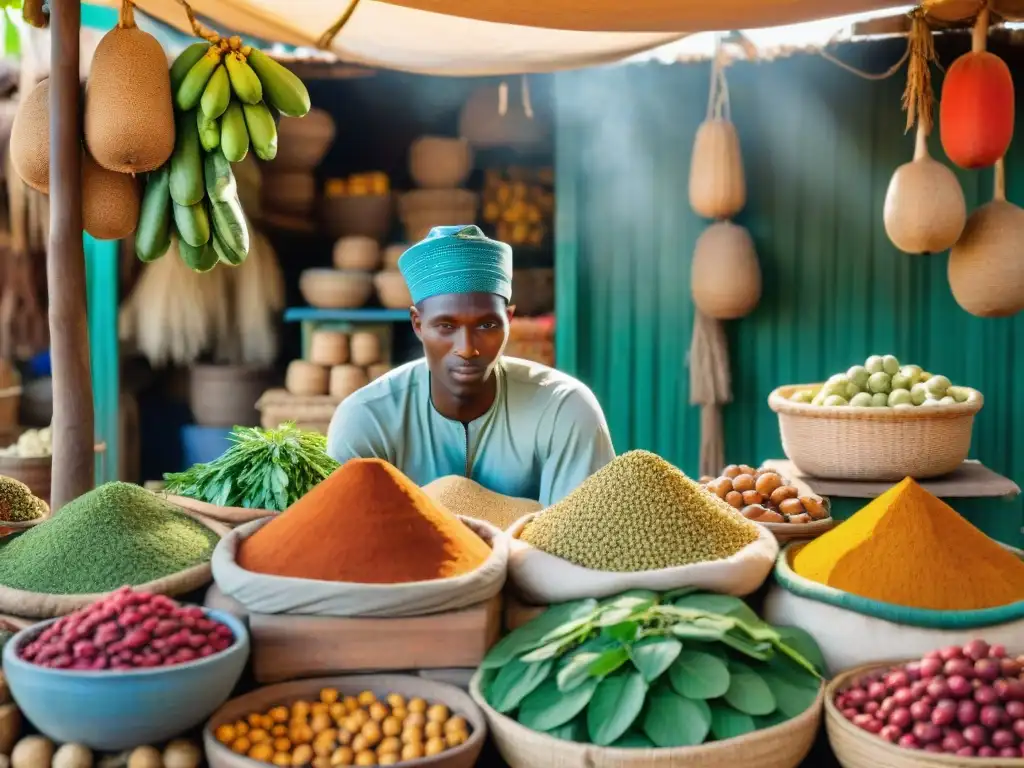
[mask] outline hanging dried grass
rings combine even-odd
[[[908,43],[909,49],[909,56],[907,80],[902,102],[903,108],[907,113],[907,120],[905,132],[909,132],[917,120],[921,121],[926,135],[932,131],[934,98],[931,79],[931,63],[938,63],[931,30],[926,20],[924,11],[919,7],[912,14],[912,25]]]

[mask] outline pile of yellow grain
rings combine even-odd
[[[423,489],[427,496],[433,501],[455,514],[485,521],[501,529],[506,529],[523,516],[540,511],[543,506],[534,500],[506,496],[489,490],[471,479],[458,476],[447,476],[438,479],[427,485]]]

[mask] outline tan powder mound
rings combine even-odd
[[[133,176],[101,168],[88,152],[83,152],[82,163],[82,204],[83,228],[93,237],[102,240],[121,239],[133,233],[138,220],[140,208],[140,196],[139,183]]]
[[[10,142],[11,161],[17,175],[30,187],[47,195],[49,190],[49,80],[44,78],[18,107],[13,123]]]
[[[154,37],[134,27],[114,28],[103,37],[95,52],[86,89],[84,127],[86,145],[98,164],[107,169],[123,173],[137,173],[155,170],[168,160],[174,148],[175,130],[167,55]]]
[[[447,476],[438,479],[423,487],[424,493],[435,502],[455,514],[485,521],[501,529],[506,529],[523,516],[540,511],[543,507],[540,503],[529,499],[512,497],[494,492],[468,478],[457,476]]]

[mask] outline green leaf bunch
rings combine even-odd
[[[637,589],[602,601],[590,599],[553,606],[529,623],[513,631],[492,648],[481,664],[483,694],[490,706],[531,729],[565,740],[617,748],[687,747],[713,740],[725,740],[778,724],[805,712],[816,700],[826,666],[814,638],[796,627],[774,627],[764,622],[739,598],[684,589],[662,594]]]
[[[165,474],[165,490],[169,493],[203,501],[214,505],[283,511],[331,474],[340,465],[326,454],[326,437],[320,433],[301,430],[292,422],[287,422],[274,429],[265,429],[235,426],[228,437],[232,444],[220,457],[206,464],[197,464],[182,472]]]

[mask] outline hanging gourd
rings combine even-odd
[[[762,290],[762,280],[754,244],[748,230],[727,220],[711,224],[697,240],[691,267],[691,290],[694,302],[698,310],[709,317],[720,320],[732,320],[746,316],[757,306]]]
[[[739,213],[745,205],[746,197],[745,178],[737,130],[731,121],[727,85],[720,55],[717,55],[712,65],[711,85],[706,119],[699,127],[695,137],[691,159],[689,182],[689,196],[691,207],[698,215],[711,219],[727,219]]]
[[[1014,86],[1009,68],[1000,58],[986,50],[986,41],[989,19],[989,9],[983,6],[977,17],[972,36],[972,51],[961,56],[948,68],[943,83],[940,107],[940,135],[943,148],[952,162],[965,169],[978,169],[991,166],[1005,154],[1013,137],[1014,125]]]
[[[899,250],[913,254],[929,254],[948,250],[958,240],[966,221],[966,205],[959,181],[950,169],[930,156],[927,145],[927,137],[932,128],[933,96],[930,77],[930,62],[936,59],[932,37],[921,10],[914,15],[910,41],[910,53],[907,84],[903,99],[907,115],[907,131],[917,122],[913,160],[898,167],[890,180],[883,207],[883,218],[887,236]]]
[[[948,264],[948,279],[954,298],[963,309],[977,317],[992,318],[1012,316],[1024,309],[1024,261],[1021,257],[1021,244],[1024,240],[1024,210],[1006,200],[1004,160],[998,159],[995,170],[995,191],[994,200],[979,208],[971,215],[959,240],[951,252]]]

